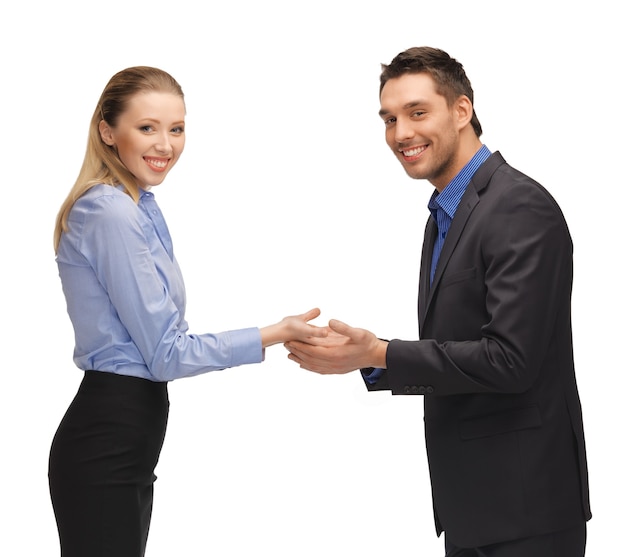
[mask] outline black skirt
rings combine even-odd
[[[76,396],[64,416],[52,442],[49,464],[49,481],[51,497],[59,533],[62,557],[140,557],[144,555],[152,509],[154,472],[165,437],[169,406],[167,383],[160,383],[138,378],[97,371],[86,371]]]

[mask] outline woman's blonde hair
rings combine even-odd
[[[96,184],[107,184],[113,186],[122,185],[127,193],[137,203],[139,199],[139,190],[134,177],[119,158],[116,148],[103,142],[99,128],[100,123],[103,119],[111,128],[115,127],[121,114],[126,110],[129,100],[138,93],[153,91],[176,94],[184,100],[184,95],[181,87],[175,79],[165,71],[156,68],[144,66],[137,66],[122,70],[111,78],[103,91],[91,119],[86,152],[81,169],[75,183],[58,212],[54,234],[54,248],[57,252],[62,233],[68,229],[68,216],[75,202],[87,191]]]

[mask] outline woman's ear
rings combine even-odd
[[[113,147],[115,143],[113,137],[111,128],[105,120],[101,120],[99,124],[99,130],[102,141],[106,144]]]

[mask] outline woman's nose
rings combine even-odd
[[[159,152],[165,154],[169,154],[172,150],[171,142],[167,134],[164,134],[157,138],[157,143],[156,141],[155,147]]]

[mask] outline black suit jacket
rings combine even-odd
[[[571,329],[572,244],[567,225],[557,203],[543,187],[507,164],[499,153],[495,153],[476,171],[459,205],[446,238],[431,287],[429,275],[437,224],[430,217],[425,232],[421,266],[418,310],[420,341],[392,340],[388,347],[386,372],[370,390],[390,389],[393,394],[424,394],[425,431],[437,533],[444,532],[457,547],[474,547],[541,534],[576,525],[590,518],[586,456],[581,409],[574,372]]]

